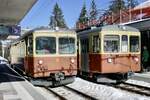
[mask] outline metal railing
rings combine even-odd
[[[118,24],[130,22],[144,19],[149,18],[150,18],[150,7],[146,7],[148,8],[135,9],[131,9],[121,10],[117,13],[110,12],[106,10],[105,11],[103,10],[99,10],[99,17],[96,19],[89,20],[82,23],[77,22],[76,25],[76,29],[78,30],[87,28],[92,26],[103,25],[107,24],[108,25],[114,24]],[[104,11],[103,12],[103,13],[100,12]]]

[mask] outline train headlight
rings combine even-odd
[[[44,63],[42,62],[44,61],[40,60],[39,59],[38,64],[42,65]]]
[[[75,61],[75,59],[73,57],[71,60],[71,63],[74,63]]]
[[[139,60],[139,58],[138,57],[134,57],[134,61],[138,62]]]
[[[112,63],[112,59],[110,58],[108,58],[107,61],[108,63]]]

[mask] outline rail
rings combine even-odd
[[[150,88],[148,87],[138,85],[134,84],[126,83],[124,82],[118,85],[112,85],[116,88],[120,88],[120,89],[129,91],[135,93],[142,95],[150,96]]]
[[[45,89],[49,91],[55,95],[61,100],[68,100],[72,99],[73,100],[73,98],[76,99],[77,98],[81,100],[99,100],[97,99],[96,98],[81,92],[68,86],[62,86],[60,87],[51,88],[49,87],[44,87]]]
[[[56,96],[61,100],[68,100],[66,98],[62,96],[58,93],[47,87],[45,87],[43,88],[50,92],[54,94]]]

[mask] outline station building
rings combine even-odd
[[[21,32],[21,26],[19,26],[20,21],[21,21],[30,10],[37,1],[38,0],[0,0],[0,14],[1,12],[0,17],[0,56],[3,56],[4,58],[4,53],[5,49],[10,41],[19,37]]]
[[[139,19],[140,20],[130,21],[122,24],[127,25],[128,25],[136,28],[140,30],[141,31],[141,51],[143,51],[143,48],[142,47],[145,46],[148,48],[149,54],[150,52],[150,0],[145,1],[147,2],[142,3],[134,8],[132,11],[133,14],[137,14],[138,13],[137,17],[141,18]],[[150,65],[150,57],[149,59],[149,67]]]

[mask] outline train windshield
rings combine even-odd
[[[120,42],[119,35],[105,35],[104,38],[104,52],[119,52],[120,44]]]
[[[130,52],[139,52],[139,36],[130,36]]]
[[[59,53],[62,54],[74,54],[75,52],[75,38],[69,37],[63,37],[59,38]]]
[[[36,54],[55,54],[56,52],[56,38],[54,37],[37,37],[36,40]]]

